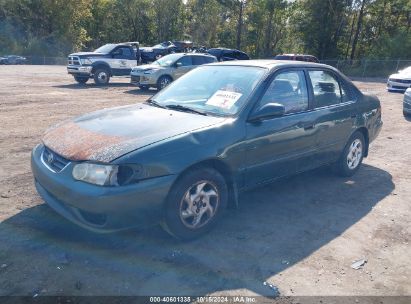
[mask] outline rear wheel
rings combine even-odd
[[[161,76],[158,80],[157,83],[157,89],[160,90],[164,89],[165,87],[169,85],[172,81],[171,77],[169,76],[163,75],[165,76]]]
[[[339,160],[335,164],[335,170],[338,175],[345,177],[351,176],[357,172],[363,160],[365,149],[366,148],[365,144],[365,140],[363,134],[357,130],[351,137],[347,143],[341,155]]]
[[[101,68],[99,69],[97,69],[94,73],[94,80],[96,85],[106,85],[109,83],[110,75],[109,71],[107,69]]]
[[[85,84],[89,79],[88,77],[74,76],[75,81],[79,83],[80,84]]]
[[[164,218],[162,225],[165,230],[173,236],[182,240],[187,240],[195,238],[207,232],[214,227],[227,205],[228,197],[228,190],[225,180],[221,174],[215,170],[210,168],[200,168],[188,172],[179,179],[171,190],[167,199]]]

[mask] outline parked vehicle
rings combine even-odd
[[[25,57],[16,55],[8,55],[0,57],[0,64],[14,65],[25,64],[27,60]]]
[[[292,60],[299,61],[312,62],[319,63],[319,61],[315,56],[303,54],[281,54],[274,57],[275,60]]]
[[[221,48],[212,48],[207,50],[207,54],[208,53],[216,57],[218,61],[223,61],[242,60],[249,60],[250,58],[247,54],[241,51],[233,49]]]
[[[126,43],[112,44],[106,44],[92,52],[84,52],[69,54],[68,59],[67,72],[72,75],[78,83],[84,84],[92,77],[97,85],[107,85],[111,77],[116,76],[129,76],[133,67],[138,65],[140,59],[140,55],[138,42],[124,42]]]
[[[144,65],[133,68],[131,75],[131,83],[140,87],[141,89],[146,90],[151,87],[155,87],[159,90],[161,90],[172,82],[197,66],[210,63],[217,61],[215,57],[207,54],[200,54],[192,53],[188,54],[176,53],[174,54],[167,55],[148,65]]]
[[[142,47],[140,48],[141,52],[141,57],[142,63],[148,63],[153,62],[158,59],[166,55],[173,53],[175,53],[177,47],[170,41],[166,41],[151,47]]]
[[[408,116],[411,115],[411,88],[408,88],[405,92],[403,100],[403,112],[404,116]]]
[[[235,61],[205,65],[192,70],[152,97],[145,103],[103,110],[61,123],[46,132],[41,143],[34,148],[31,159],[36,188],[45,201],[60,214],[78,225],[95,231],[106,232],[161,222],[166,231],[180,239],[193,239],[210,230],[223,215],[228,203],[237,204],[239,192],[271,182],[277,178],[331,164],[341,176],[351,176],[359,169],[363,159],[368,155],[369,145],[377,136],[382,126],[380,102],[376,96],[361,93],[350,80],[332,67],[313,63],[255,60],[246,62]]]
[[[387,90],[391,92],[404,92],[409,88],[411,87],[411,66],[399,71],[398,72],[389,76],[389,78],[387,82]]]

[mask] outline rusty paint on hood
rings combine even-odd
[[[69,121],[48,130],[43,138],[43,143],[50,149],[68,159],[73,160],[92,160],[107,161],[110,159],[106,158],[96,159],[96,155],[108,150],[113,149],[122,142],[127,140],[126,137],[106,135],[104,134],[98,133],[82,128],[72,121]]]
[[[164,109],[142,104],[101,110],[81,116],[72,120],[67,120],[47,130],[42,142],[52,150],[68,159],[78,161],[87,160],[101,162],[110,162],[130,152],[152,144],[161,141],[189,132],[223,122],[226,118],[200,115]]]

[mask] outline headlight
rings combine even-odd
[[[114,165],[104,165],[88,163],[81,163],[74,166],[72,174],[74,179],[87,182],[93,184],[104,186],[113,186],[118,185],[117,176],[118,170],[118,166]]]
[[[90,59],[86,58],[85,59],[81,59],[81,62],[83,65],[88,64],[86,65],[91,65],[92,63],[92,61]]]
[[[158,69],[152,69],[145,71],[144,74],[153,74],[157,72],[158,71],[160,70]]]
[[[86,162],[84,163],[76,164],[73,169],[72,174],[73,178],[77,180],[82,181],[93,184],[103,186],[119,186],[131,184],[136,183],[141,179],[146,178],[146,174],[142,166],[138,164],[126,165],[109,165],[88,163]]]

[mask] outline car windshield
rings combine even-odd
[[[106,44],[102,46],[94,51],[96,53],[100,53],[105,54],[109,53],[113,50],[116,45],[114,44]]]
[[[169,54],[171,55],[167,55],[153,62],[153,64],[154,64],[165,67],[171,66],[176,60],[180,59],[183,55],[179,54]]]
[[[263,77],[267,71],[266,69],[257,67],[237,66],[224,66],[213,65],[199,67],[186,74],[155,95],[152,100],[162,106],[178,105],[208,114],[227,116],[234,115],[238,113]]]

